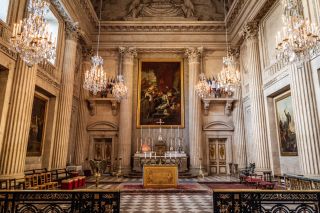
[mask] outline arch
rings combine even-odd
[[[118,131],[118,126],[115,124],[111,122],[105,121],[99,121],[88,125],[87,128],[88,131]]]
[[[203,129],[205,131],[234,131],[234,126],[231,124],[226,122],[220,121],[216,121],[212,122],[204,126]]]

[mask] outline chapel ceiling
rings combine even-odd
[[[220,21],[224,19],[224,0],[102,0],[102,12],[101,16],[103,21],[122,21],[126,20],[130,21],[139,20],[175,20],[188,21],[192,20],[207,21]],[[99,15],[100,0],[91,0],[98,17]],[[226,11],[229,8],[233,1],[233,0],[226,0]]]

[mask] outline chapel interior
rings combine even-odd
[[[83,212],[270,212],[320,212],[320,0],[63,0],[1,0],[0,5],[0,212],[36,212],[50,209],[54,212],[64,212],[63,208],[70,206],[71,211],[87,208]],[[283,194],[271,202],[262,193],[277,193]],[[61,192],[65,193],[65,204],[52,205],[58,198]],[[51,204],[44,201],[51,196]],[[97,211],[90,207],[99,205]],[[16,210],[9,211],[9,205]]]

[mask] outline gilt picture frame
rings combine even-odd
[[[185,123],[184,99],[184,78],[183,59],[139,59],[138,80],[138,93],[137,116],[137,128],[149,127],[154,128],[159,128],[160,124],[159,121],[162,120],[161,127],[164,128],[170,128],[171,126],[174,128],[184,128]]]
[[[292,92],[288,91],[274,98],[274,103],[275,109],[276,119],[278,142],[281,156],[298,156],[297,140],[296,138],[295,123],[293,113],[292,101],[291,97],[291,93]]]
[[[40,156],[42,155],[42,151],[45,138],[45,134],[47,118],[48,103],[48,99],[47,99],[41,95],[36,93],[34,97],[33,105],[32,110],[31,120],[29,133],[27,151],[27,156]]]

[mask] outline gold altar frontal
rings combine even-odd
[[[178,167],[175,165],[144,165],[143,170],[143,182],[144,188],[176,188],[178,184]]]

